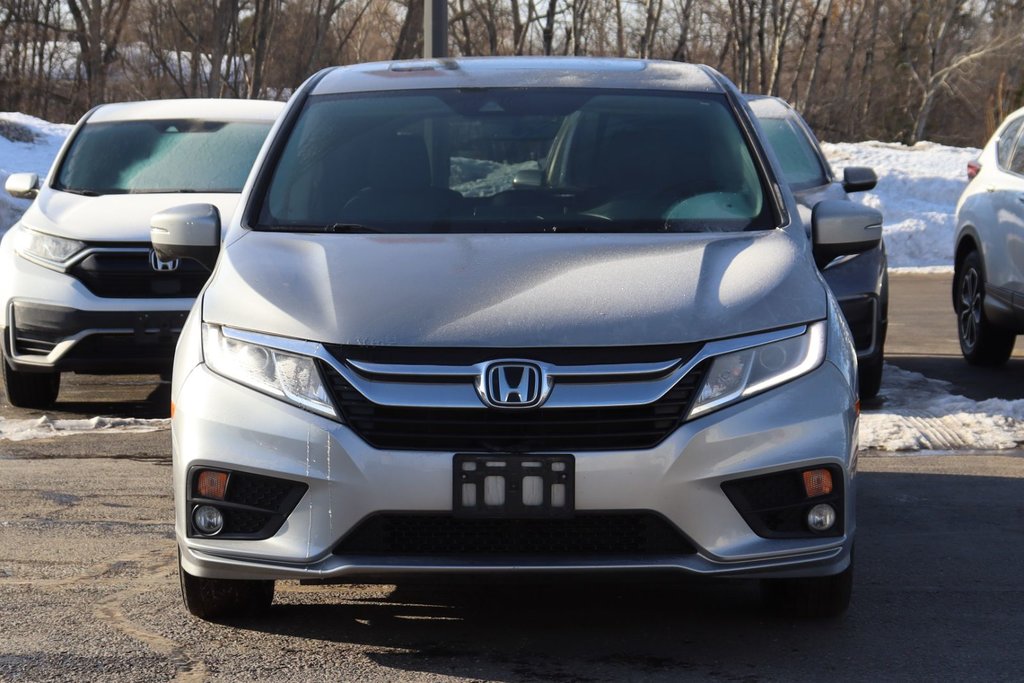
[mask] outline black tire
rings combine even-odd
[[[51,407],[56,401],[59,392],[60,382],[60,372],[23,372],[15,370],[4,360],[0,360],[3,367],[3,376],[7,400],[13,406],[21,408],[38,409],[45,409]]]
[[[851,553],[850,565],[844,571],[832,576],[784,579],[765,579],[761,581],[761,590],[762,600],[766,608],[776,614],[789,617],[812,618],[838,617],[846,611],[850,603],[852,593],[853,571],[853,558]]]
[[[883,369],[883,357],[882,353],[878,353],[870,357],[862,359],[859,363],[858,368],[858,383],[859,397],[863,400],[868,400],[874,398],[879,392],[882,379]]]
[[[985,287],[981,258],[976,251],[972,251],[962,260],[956,272],[955,295],[955,305],[957,317],[958,338],[963,356],[971,365],[986,366],[998,366],[1004,364],[1012,353],[1016,338],[1015,333],[999,327],[988,320],[983,307]]]
[[[186,572],[181,565],[180,552],[178,565],[182,597],[185,606],[191,614],[204,620],[213,621],[258,615],[268,609],[272,602],[274,591],[274,580],[246,580],[212,579],[197,577]]]

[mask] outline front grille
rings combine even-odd
[[[197,296],[209,275],[203,266],[191,259],[182,259],[174,271],[157,271],[151,268],[148,251],[134,251],[116,251],[92,253],[69,269],[69,273],[79,281],[96,296],[107,298],[172,298]]]
[[[491,452],[583,451],[637,449],[651,448],[660,443],[682,424],[703,376],[704,364],[698,365],[659,400],[642,406],[587,408],[542,408],[524,410],[394,407],[373,404],[350,385],[336,370],[325,364],[323,368],[341,416],[351,429],[372,446],[383,449]]]
[[[658,554],[675,555],[696,553],[694,547],[670,522],[654,512],[602,513],[589,512],[567,519],[486,519],[458,518],[443,514],[415,514],[381,513],[364,520],[337,545],[335,555],[387,555],[464,557],[519,556],[569,557],[576,556]]]

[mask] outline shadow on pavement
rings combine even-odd
[[[381,595],[367,595],[367,588],[330,586],[314,589],[281,587],[277,603],[266,617],[234,625],[247,630],[330,643],[370,646],[365,655],[381,666],[404,672],[502,680],[646,680],[685,674],[730,680],[935,679],[1003,679],[1024,666],[1024,650],[1007,646],[1007,634],[1024,632],[1024,588],[1019,575],[1024,562],[1024,536],[1020,522],[1024,513],[1024,480],[1012,466],[1005,476],[968,476],[927,473],[864,472],[859,478],[859,523],[855,588],[852,609],[841,619],[800,621],[774,617],[761,610],[754,581],[603,584],[401,586]]]

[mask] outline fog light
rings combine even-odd
[[[198,531],[206,535],[213,535],[221,531],[223,527],[224,521],[222,513],[215,507],[208,505],[200,505],[193,511],[193,522]]]
[[[818,504],[811,508],[807,516],[807,524],[812,530],[822,532],[831,529],[835,523],[836,519],[836,512],[832,505],[826,504]]]

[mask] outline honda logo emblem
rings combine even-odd
[[[149,260],[151,267],[154,271],[167,272],[176,271],[179,266],[179,259],[172,259],[165,261],[160,258],[155,250],[150,250]]]
[[[489,364],[483,371],[478,388],[485,403],[493,407],[518,408],[534,407],[541,404],[547,396],[549,389],[547,377],[540,367],[535,363],[512,361],[500,361]]]

